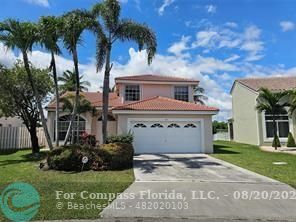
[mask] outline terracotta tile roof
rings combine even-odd
[[[103,102],[102,93],[98,92],[81,92],[80,94],[94,106],[99,107],[101,107]],[[109,93],[109,107],[114,107],[123,105],[123,103],[121,101],[120,97],[118,97],[116,93]],[[54,100],[46,107],[49,108],[55,108],[56,102],[55,104],[55,100]],[[65,97],[71,94],[73,94],[76,92],[68,92],[63,95],[60,97]],[[62,106],[62,105],[63,104],[59,105]]]
[[[198,80],[183,78],[170,76],[154,75],[148,74],[146,75],[141,75],[129,76],[119,77],[115,78],[115,81],[122,80],[140,81],[154,81],[171,82],[189,82],[198,84],[199,82]]]
[[[251,78],[241,79],[235,80],[238,82],[252,89],[253,90],[257,91],[262,87],[268,88],[269,89],[273,91],[279,91],[292,89],[296,88],[296,76],[291,76],[287,77],[277,77],[257,78]]]
[[[203,105],[186,102],[164,97],[157,96],[151,98],[131,103],[113,108],[113,110],[129,110],[148,111],[218,111],[218,109],[217,108]]]

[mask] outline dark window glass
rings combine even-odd
[[[163,128],[163,125],[159,124],[160,123],[156,123],[152,125],[151,128]]]
[[[134,128],[146,128],[146,125],[141,123],[139,123],[135,125]]]
[[[273,133],[274,135],[273,130],[273,126],[272,122],[266,122],[266,134],[267,138],[273,138]]]
[[[63,116],[59,118],[59,140],[64,140],[66,136],[68,128],[70,123],[71,117],[70,115],[66,115],[68,116]],[[79,121],[78,122],[78,117],[76,117],[74,122],[73,125],[73,131],[75,135],[75,139],[77,137],[77,133],[79,133],[79,134],[85,131],[86,125],[86,124],[85,120],[81,117],[79,117]]]
[[[138,85],[126,85],[125,88],[125,100],[128,101],[136,101],[140,100],[140,86]]]
[[[168,128],[179,128],[181,127],[177,124],[173,123],[169,125],[168,124]]]
[[[188,124],[183,127],[185,128],[195,128],[197,127],[193,124]]]
[[[188,86],[175,86],[174,92],[174,96],[176,100],[187,101],[188,103],[189,99]]]
[[[289,122],[278,122],[279,137],[288,137],[289,129]]]

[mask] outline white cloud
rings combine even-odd
[[[224,24],[226,27],[233,28],[237,28],[238,27],[237,23],[233,22],[227,22]]]
[[[295,29],[295,23],[294,23],[290,21],[281,21],[280,24],[282,31],[285,32],[290,31]]]
[[[205,8],[208,13],[212,14],[216,13],[217,7],[218,6],[212,5],[206,5]]]
[[[168,49],[168,52],[173,54],[179,57],[182,56],[190,57],[190,54],[186,53],[188,54],[183,54],[183,52],[191,48],[188,45],[188,43],[191,38],[190,36],[182,36],[181,40],[178,42],[173,43]]]
[[[241,57],[239,55],[235,54],[232,55],[228,58],[223,61],[225,62],[232,62],[237,60]]]
[[[49,1],[47,0],[23,0],[26,2],[30,4],[33,4],[38,5],[44,7],[49,7],[50,5],[49,6]]]
[[[175,0],[164,0],[162,4],[158,9],[158,13],[161,17],[162,16],[166,8],[175,2]]]
[[[253,25],[250,26],[246,28],[243,36],[244,40],[243,44],[242,44],[240,49],[247,52],[249,54],[248,55],[245,60],[248,61],[256,61],[261,59],[265,56],[261,53],[264,49],[264,45],[263,41],[260,40],[261,32],[261,31],[257,26]]]

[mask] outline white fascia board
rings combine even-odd
[[[188,115],[192,114],[207,115],[214,115],[218,114],[218,111],[146,111],[128,110],[112,110],[113,114],[177,114],[182,115],[186,114]]]

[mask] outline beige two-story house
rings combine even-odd
[[[296,77],[275,77],[271,78],[253,78],[239,79],[235,81],[231,89],[232,101],[232,116],[233,140],[239,142],[257,145],[270,144],[273,139],[273,133],[272,116],[268,113],[263,112],[261,113],[256,110],[257,98],[259,94],[259,89],[262,87],[268,88],[272,91],[280,91],[294,89],[296,88]],[[281,142],[283,143],[287,142],[288,133],[291,132],[295,137],[296,127],[295,115],[289,117],[288,112],[278,113],[276,117],[277,134],[278,134]]]
[[[109,94],[109,111],[108,131],[109,135],[132,133],[134,136],[134,145],[136,153],[213,153],[212,134],[212,116],[218,113],[218,108],[195,104],[193,99],[194,89],[200,82],[196,80],[173,77],[149,75],[120,77],[115,79],[116,91]],[[96,136],[100,142],[102,139],[101,127],[102,92],[83,92],[82,95],[96,108],[97,112],[93,113],[89,112],[81,114],[79,120],[79,132],[85,131]],[[60,133],[59,140],[64,140],[69,123],[70,117],[68,113],[61,113],[60,120]],[[52,139],[54,139],[55,102],[54,101],[48,105],[48,123]],[[78,118],[75,124],[78,125]]]

